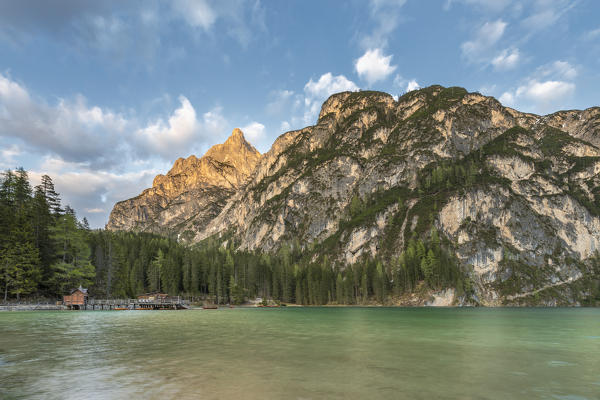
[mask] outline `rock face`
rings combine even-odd
[[[246,141],[241,130],[235,129],[225,143],[215,145],[201,158],[192,155],[185,159],[179,158],[167,174],[155,176],[152,188],[147,189],[137,197],[117,203],[111,213],[107,228],[111,230],[130,230],[161,233],[175,233],[186,236],[201,229],[212,219],[217,216],[226,203],[227,199],[245,184],[262,155]]]
[[[235,186],[225,177],[219,186],[200,185],[198,189],[186,189],[188,175],[180,172],[157,178],[154,186],[138,198],[117,204],[111,216],[112,227],[157,230],[166,225],[188,232],[188,238],[196,242],[209,237],[232,238],[240,250],[278,251],[285,243],[300,246],[316,260],[326,254],[329,260],[347,266],[366,256],[379,258],[392,264],[412,237],[426,237],[434,227],[473,282],[476,301],[485,305],[516,304],[576,304],[598,285],[595,254],[600,244],[600,107],[579,111],[562,111],[546,116],[523,113],[503,106],[497,100],[458,88],[431,87],[405,94],[397,100],[385,93],[368,91],[336,93],[324,103],[316,125],[281,135],[260,159],[257,152]],[[445,291],[434,303],[452,304],[456,291]]]

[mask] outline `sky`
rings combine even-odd
[[[600,5],[597,0],[352,0],[184,0],[158,1],[0,0],[0,169],[26,168],[34,186],[44,173],[51,176],[65,204],[71,204],[80,218],[87,217],[92,227],[103,227],[115,202],[132,197],[151,186],[155,175],[167,172],[177,158],[203,154],[212,145],[223,142],[236,126],[243,130],[247,139],[261,152],[267,152],[275,138],[287,131],[315,124],[323,100],[338,91],[366,89],[379,90],[395,95],[434,84],[462,87],[498,98],[504,105],[542,115],[562,109],[581,109],[600,105]]]

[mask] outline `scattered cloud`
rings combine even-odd
[[[447,11],[451,8],[453,4],[460,3],[471,7],[475,7],[479,8],[485,12],[499,13],[503,11],[510,6],[513,0],[447,0],[443,7]]]
[[[406,92],[408,92],[419,89],[420,87],[420,86],[415,79],[408,81],[406,88]]]
[[[503,93],[502,93],[499,98],[498,98],[501,103],[507,106],[515,107],[515,96],[512,92],[508,91]]]
[[[532,13],[521,21],[522,27],[531,31],[540,31],[555,26],[559,19],[575,6],[577,2],[569,0],[538,0],[533,3],[533,9]]]
[[[200,28],[205,31],[209,31],[213,26],[217,18],[216,12],[206,0],[173,0],[172,4],[174,11],[178,13],[191,27]]]
[[[572,83],[561,81],[550,81],[540,82],[533,80],[527,84],[518,88],[516,92],[517,97],[522,96],[538,103],[549,103],[554,102],[572,94],[575,90],[575,85]]]
[[[157,154],[168,160],[181,156],[197,149],[196,144],[203,142],[207,142],[215,135],[222,135],[228,125],[221,113],[221,109],[217,108],[205,113],[200,121],[197,117],[196,111],[188,99],[184,96],[179,96],[180,105],[166,121],[160,118],[146,126],[138,129],[135,134],[136,148],[142,155],[151,154]]]
[[[35,149],[54,152],[67,160],[85,161],[98,166],[113,162],[119,158],[120,139],[131,124],[121,115],[95,106],[89,107],[82,96],[78,96],[73,100],[60,99],[56,105],[50,105],[41,100],[33,98],[24,86],[1,74],[0,76],[0,136],[18,138],[27,146]]]
[[[166,119],[158,118],[148,123],[141,122],[132,115],[126,115],[96,106],[89,106],[84,96],[77,96],[73,99],[60,99],[53,105],[31,95],[24,85],[14,81],[0,73],[0,137],[21,141],[25,150],[43,155],[52,154],[67,162],[78,163],[97,169],[109,170],[139,159],[162,157],[166,161],[191,151],[199,151],[204,145],[214,142],[215,137],[223,136],[229,127],[220,107],[216,107],[199,116],[190,101],[184,96],[179,97],[180,106]]]
[[[406,79],[401,76],[402,75],[396,75],[393,81],[394,86],[404,91],[405,92],[407,92],[418,89],[421,87],[418,83],[416,79]]]
[[[355,91],[360,88],[353,82],[349,80],[343,75],[334,76],[331,72],[329,72],[322,75],[317,81],[313,81],[312,77],[304,87],[305,96],[304,100],[305,110],[303,120],[304,124],[309,124],[313,123],[318,115],[322,103],[330,96],[335,93],[346,91]]]
[[[397,66],[391,64],[392,55],[385,56],[381,48],[367,50],[363,55],[355,61],[355,70],[360,78],[366,80],[369,85],[371,85],[379,81],[387,79],[397,68]]]
[[[518,49],[504,49],[499,55],[492,59],[491,63],[496,70],[507,70],[514,69],[518,64],[520,60],[520,54]]]
[[[379,47],[383,48],[387,47],[388,41],[391,35],[401,22],[401,15],[400,11],[407,0],[370,0],[369,5],[369,13],[371,21],[375,24],[370,33],[363,36],[360,41],[361,45],[364,49],[375,48]]]
[[[176,0],[171,3],[174,12],[175,18],[183,19],[191,29],[198,29],[205,33],[212,34],[220,20],[224,23],[220,26],[226,34],[240,43],[243,47],[247,47],[254,37],[255,32],[266,32],[265,15],[265,11],[259,1],[239,0],[222,1],[198,0]]]
[[[249,142],[253,144],[260,142],[265,139],[266,135],[266,130],[264,125],[255,121],[241,128],[242,131]]]
[[[577,76],[577,69],[568,62],[566,61],[559,60],[552,63],[543,66],[538,69],[538,73],[540,76],[561,79],[574,80]]]
[[[12,144],[0,150],[0,168],[4,169],[15,168],[16,164],[16,157],[22,154],[22,151],[19,146],[15,145],[16,144]]]
[[[333,75],[330,71],[320,76],[317,80],[310,79],[305,85],[303,93],[294,93],[293,91],[285,90],[271,93],[272,100],[267,107],[267,111],[274,115],[278,115],[282,117],[279,127],[281,133],[295,129],[299,129],[315,123],[323,103],[328,97],[335,93],[346,91],[356,91],[360,89],[354,82],[348,79],[343,75]]]
[[[159,52],[163,52],[167,61],[182,53],[180,49],[173,54],[173,46],[171,42],[162,43],[168,32],[183,27],[203,38],[196,43],[201,43],[207,38],[217,40],[221,37],[231,37],[245,48],[258,34],[266,32],[265,13],[260,1],[246,0],[232,0],[227,2],[212,0],[174,0],[170,2],[149,1],[140,6],[139,2],[125,2],[116,0],[94,1],[57,0],[50,2],[44,1],[26,2],[0,2],[0,39],[17,47],[24,43],[42,37],[51,37],[77,51],[83,49],[110,56],[112,61],[119,62],[137,63],[144,68],[152,68],[148,61],[154,59]],[[218,28],[220,34],[215,34]]]
[[[294,96],[295,92],[290,90],[280,90],[271,92],[269,96],[270,100],[267,104],[266,108],[266,112],[271,115],[278,115],[288,110],[290,105],[290,103],[294,101]]]
[[[280,127],[280,131],[283,132],[281,133],[290,131],[291,127],[290,123],[287,121],[282,121]]]
[[[516,89],[506,91],[498,98],[502,103],[517,108],[541,114],[554,111],[558,108],[568,108],[569,102],[576,90],[576,85],[572,80],[576,78],[577,74],[575,67],[565,61],[560,60],[538,67],[534,74],[524,80]]]
[[[29,171],[29,175],[33,185],[39,184],[43,174],[49,174],[52,178],[56,188],[61,197],[63,204],[68,204],[79,212],[78,218],[86,217],[92,227],[103,227],[108,218],[108,214],[116,202],[138,195],[144,189],[151,186],[154,177],[159,173],[164,173],[164,170],[156,169],[149,169],[135,172],[119,173],[93,170],[80,165],[65,162],[58,158],[48,158],[40,169]]]
[[[574,83],[563,81],[544,81],[530,80],[513,91],[505,91],[499,98],[500,102],[511,107],[535,113],[542,114],[565,108],[564,104],[567,104],[575,91],[576,87]]]
[[[500,39],[503,35],[508,24],[500,19],[496,21],[484,23],[477,31],[473,39],[462,43],[461,48],[463,56],[470,62],[480,62],[488,59],[489,53]]]
[[[358,90],[358,86],[353,82],[349,80],[343,75],[334,76],[331,72],[329,72],[322,75],[317,81],[313,81],[312,77],[304,87],[304,91],[309,99],[319,98],[324,99],[335,93],[345,91],[354,91]]]
[[[583,36],[584,40],[591,41],[600,38],[600,28],[598,28],[586,32]]]

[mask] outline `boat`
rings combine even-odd
[[[129,310],[129,308],[125,307],[115,307],[114,310],[116,311]]]
[[[201,308],[206,309],[218,309],[218,306],[216,305],[205,305]]]

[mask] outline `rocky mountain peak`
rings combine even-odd
[[[201,224],[205,219],[212,218],[219,212],[229,196],[246,183],[261,157],[260,153],[246,140],[242,131],[237,127],[224,143],[212,146],[201,158],[191,155],[186,158],[178,158],[166,175],[159,174],[153,179],[153,186],[134,198],[117,203],[111,213],[107,228],[115,230],[127,230],[132,229],[144,231],[165,232],[177,226],[179,230],[183,228],[182,224]]]
[[[335,263],[344,268],[378,259],[391,275],[409,267],[424,280],[429,255],[415,258],[419,248],[442,245],[448,261],[460,265],[460,273],[468,276],[469,288],[457,285],[455,302],[462,303],[469,290],[479,304],[581,304],[592,290],[598,290],[599,263],[595,255],[600,246],[600,109],[562,111],[545,116],[523,113],[504,106],[496,99],[456,87],[434,86],[406,93],[396,100],[389,94],[373,91],[343,92],[331,96],[322,107],[317,124],[282,134],[267,153],[260,155],[237,128],[225,142],[214,146],[201,158],[178,159],[169,174],[157,176],[154,187],[135,198],[116,204],[108,228],[177,233],[179,239],[194,242],[208,238],[232,240],[238,250],[273,252],[292,247],[302,249],[310,263]],[[440,263],[432,249],[431,265]]]
[[[232,144],[237,143],[242,143],[240,144],[247,143],[247,142],[244,136],[243,131],[239,128],[234,128],[234,129],[229,137],[226,141],[225,143],[230,143]]]
[[[369,105],[380,104],[390,105],[394,103],[394,98],[388,93],[376,91],[363,91],[353,92],[348,91],[344,92],[338,93],[332,95],[323,103],[318,120],[320,121],[324,116],[332,115],[338,118],[341,116],[347,116],[360,109],[368,107]]]
[[[222,144],[215,145],[209,149],[203,158],[211,158],[216,161],[228,164],[232,166],[246,177],[253,171],[261,155],[249,142],[247,142],[241,129],[235,128],[229,138]]]

